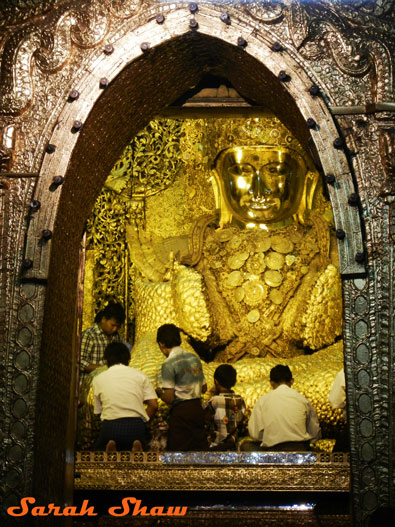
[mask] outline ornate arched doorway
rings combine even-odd
[[[251,40],[240,45],[239,28],[233,26],[232,31],[236,45],[231,45],[213,36],[189,32],[169,39],[157,47],[149,49],[130,61],[123,54],[125,66],[120,64],[115,43],[110,54],[104,52],[99,64],[78,88],[79,98],[68,103],[59,117],[59,124],[48,142],[57,148],[45,157],[38,186],[34,198],[42,203],[29,228],[26,257],[34,261],[26,276],[45,277],[49,248],[51,256],[48,272],[49,284],[44,321],[43,346],[39,392],[44,399],[48,397],[47,389],[58,376],[56,414],[61,407],[63,416],[72,414],[74,406],[66,407],[73,397],[68,391],[73,384],[72,336],[70,332],[71,318],[74,314],[78,250],[84,223],[95,199],[121,148],[156,113],[180,96],[199,80],[207,69],[230,79],[241,93],[248,98],[269,107],[292,129],[306,149],[317,150],[325,174],[333,174],[339,183],[330,187],[338,229],[348,229],[347,240],[342,243],[340,254],[343,275],[363,274],[363,266],[355,260],[355,253],[363,251],[357,211],[346,203],[354,188],[344,151],[333,144],[340,139],[321,98],[311,93],[311,82],[302,70],[287,57],[269,48],[263,51],[261,46]],[[54,232],[50,242],[43,243],[41,234],[45,229]],[[65,178],[61,186],[54,188],[53,179],[54,174]],[[61,436],[71,438],[72,418]],[[60,272],[67,248],[68,272]],[[62,332],[55,322],[68,317]],[[281,72],[288,72],[287,83],[281,82]],[[316,124],[315,128],[308,128],[307,119],[313,119]],[[257,53],[257,57],[246,53],[246,45]],[[118,47],[123,50],[129,49],[129,42],[124,42]],[[43,426],[38,425],[38,449],[41,444],[39,437]],[[58,290],[69,291],[67,297],[58,295]]]
[[[347,200],[355,190],[350,164],[325,100],[311,92],[312,85],[318,84],[325,92],[325,78],[302,65],[299,57],[275,45],[276,38],[269,25],[259,26],[250,12],[233,17],[231,24],[220,18],[218,10],[210,6],[202,6],[192,24],[190,8],[183,5],[156,15],[156,6],[145,12],[142,20],[126,23],[118,35],[113,31],[111,41],[102,41],[93,49],[71,84],[64,88],[63,99],[48,119],[43,134],[44,142],[56,146],[46,150],[34,196],[42,206],[32,213],[27,238],[24,281],[42,284],[47,280],[40,365],[37,408],[46,406],[46,414],[37,412],[36,426],[35,485],[42,497],[63,495],[67,464],[72,457],[73,388],[74,368],[72,348],[78,262],[78,249],[85,221],[109,171],[126,143],[150,118],[197,82],[206,69],[228,78],[245,97],[270,107],[298,138],[305,148],[316,152],[325,174],[334,175],[336,184],[329,187],[337,227],[347,232],[345,242],[340,249],[341,266],[345,277],[344,294],[346,317],[346,361],[348,377],[354,381],[349,387],[349,403],[354,447],[362,432],[364,440],[360,450],[354,449],[354,489],[360,490],[362,472],[375,458],[374,436],[375,429],[370,418],[373,411],[370,347],[367,298],[374,295],[375,286],[355,277],[364,273],[362,240],[358,209]],[[366,510],[373,510],[379,502],[374,491],[375,471],[364,474],[368,489],[358,495]],[[360,430],[352,427],[361,411],[369,423]],[[307,119],[313,119],[318,126],[314,131],[306,126]],[[51,238],[46,240],[41,236],[44,230],[51,231]],[[64,177],[64,184],[53,180],[54,175]],[[49,426],[55,431],[49,438],[45,432]],[[41,155],[44,145],[39,144],[37,156]],[[359,297],[358,310],[353,308]]]

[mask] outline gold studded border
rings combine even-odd
[[[220,491],[291,491],[348,492],[350,488],[350,472],[349,459],[346,454],[317,454],[315,463],[267,463],[256,465],[245,463],[222,464],[218,463],[199,464],[163,463],[159,453],[138,453],[120,452],[107,454],[102,452],[78,452],[76,460],[75,490],[132,490],[137,491],[162,490],[196,491],[205,490]]]

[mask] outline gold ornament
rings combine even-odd
[[[261,239],[255,243],[256,251],[258,252],[265,252],[269,250],[271,246],[271,238],[269,237],[265,237]]]
[[[266,255],[266,259],[265,260],[268,267],[272,270],[279,270],[283,267],[285,259],[283,255],[277,252],[270,252],[270,253]]]
[[[265,283],[271,287],[277,287],[281,285],[283,279],[281,274],[279,271],[269,270],[264,272],[264,277]]]
[[[284,298],[284,294],[280,291],[277,289],[271,289],[269,296],[270,300],[275,304],[277,305],[281,305],[283,302]]]
[[[258,309],[252,309],[247,315],[247,320],[252,324],[253,324],[258,321],[260,317],[260,313]]]
[[[294,246],[291,240],[285,238],[280,236],[273,236],[271,242],[271,247],[276,251],[279,253],[285,254],[290,253],[293,251]]]
[[[252,280],[245,283],[243,287],[245,294],[245,300],[244,298],[245,303],[252,306],[260,303],[267,295],[267,290],[265,286],[261,281],[257,280]]]
[[[245,290],[242,285],[241,287],[238,287],[235,291],[235,299],[237,302],[241,302],[244,299],[245,295]]]
[[[239,252],[234,255],[229,257],[228,260],[228,265],[230,269],[240,269],[243,265],[246,259],[248,258],[249,254],[248,252],[241,253]]]
[[[239,286],[242,282],[243,280],[242,273],[239,271],[232,271],[227,277],[224,284],[227,287],[231,287],[231,288]]]

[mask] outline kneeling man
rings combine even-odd
[[[105,348],[104,359],[109,369],[96,376],[93,380],[94,405],[94,412],[101,415],[102,427],[95,445],[95,449],[108,451],[117,450],[129,450],[140,451],[145,447],[147,440],[146,422],[155,415],[158,408],[157,397],[154,389],[148,378],[143,372],[128,366],[130,359],[130,352],[124,344],[119,342],[112,342]],[[147,410],[143,405],[147,403]]]
[[[242,450],[309,451],[309,441],[321,438],[321,433],[318,419],[316,413],[307,399],[291,387],[294,381],[289,366],[277,365],[270,371],[270,381],[273,391],[259,398],[252,411],[248,427],[250,436],[259,443],[243,444],[247,447]]]

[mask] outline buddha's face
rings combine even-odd
[[[261,146],[253,147],[236,147],[225,150],[220,156],[216,165],[217,174],[222,178],[222,185],[225,201],[234,216],[243,223],[275,223],[290,217],[297,209],[303,190],[303,172],[297,160],[288,152],[280,147],[276,150]]]

